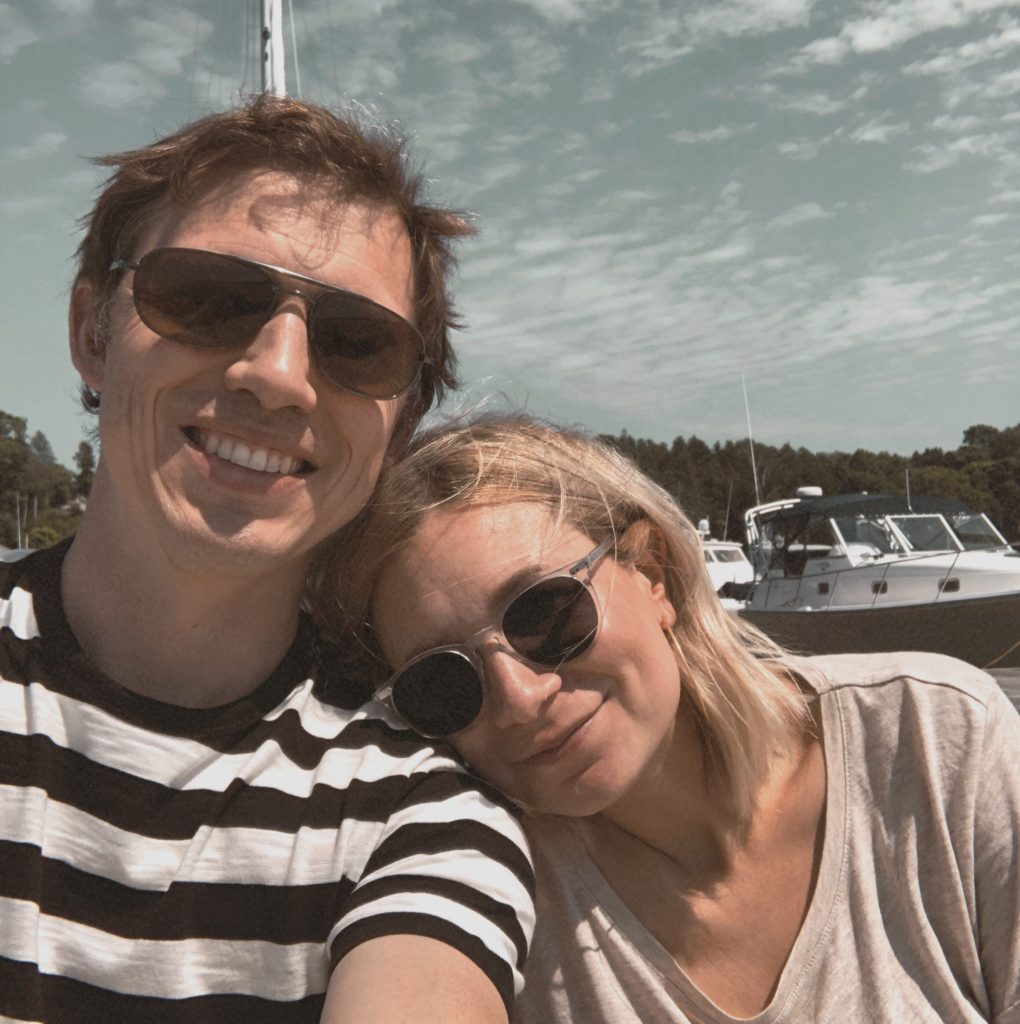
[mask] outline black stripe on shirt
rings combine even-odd
[[[349,913],[361,905],[370,903],[385,896],[415,891],[443,897],[477,912],[487,920],[497,926],[515,945],[517,952],[517,967],[522,970],[528,950],[527,940],[515,908],[478,891],[465,883],[446,878],[429,877],[416,874],[412,876],[392,875],[384,876],[360,886],[345,906],[344,912]]]
[[[44,783],[49,798],[75,808],[95,818],[139,835],[168,840],[190,839],[200,826],[267,828],[292,833],[302,827],[329,828],[346,819],[374,822],[387,821],[398,803],[403,806],[440,800],[465,789],[457,780],[466,778],[455,771],[437,771],[427,792],[414,796],[415,784],[403,775],[386,776],[372,782],[353,778],[344,790],[321,782],[314,785],[308,796],[289,794],[273,788],[232,779],[225,791],[202,789],[178,790],[92,761],[80,753],[62,747],[43,735],[0,734],[0,783],[24,788]],[[472,782],[466,788],[478,788]]]
[[[76,980],[40,973],[34,964],[0,958],[0,1013],[15,1020],[34,1021],[43,1020],[48,1024],[319,1024],[325,994],[308,996],[296,1002],[283,1002],[242,995],[210,995],[179,1000],[120,994],[98,988]]]
[[[233,883],[174,882],[166,891],[141,890],[82,871],[65,863],[41,856],[37,846],[0,841],[0,862],[5,866],[0,881],[0,896],[38,903],[41,912],[47,916],[80,923],[121,938],[167,940],[190,939],[263,940],[280,944],[323,943],[343,912],[354,883],[346,878],[320,884],[279,886]]]

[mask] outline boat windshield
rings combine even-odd
[[[854,516],[836,517],[835,522],[842,537],[848,545],[864,545],[875,549],[874,553],[889,554],[903,553],[904,548],[882,517]]]
[[[1002,535],[992,524],[984,514],[966,513],[961,513],[949,517],[950,525],[963,547],[968,550],[987,548],[1005,547],[1009,544]]]
[[[942,515],[926,515],[918,514],[890,516],[890,519],[906,538],[914,551],[953,551],[960,550],[960,546]]]

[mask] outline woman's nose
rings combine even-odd
[[[535,668],[502,646],[479,652],[482,658],[486,681],[485,707],[491,722],[498,727],[526,724],[541,715],[554,695],[559,691],[561,684],[560,676],[553,670]]]

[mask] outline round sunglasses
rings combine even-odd
[[[493,634],[503,649],[509,649],[528,662],[544,668],[554,668],[583,654],[596,639],[601,625],[601,609],[590,580],[595,566],[611,550],[615,538],[609,537],[581,559],[540,578],[508,601],[494,623],[481,629],[464,643],[444,645],[420,653],[394,672],[373,696],[389,705],[408,726],[427,738],[445,738],[465,730],[476,720],[482,709],[484,693],[484,668],[479,652],[479,639]]]
[[[334,287],[304,275],[237,256],[187,248],[157,248],[136,260],[116,260],[110,270],[134,270],[132,293],[136,311],[144,324],[163,338],[206,349],[245,348],[274,314],[281,295],[297,295],[309,303],[306,322],[310,348],[319,371],[335,386],[365,397],[381,400],[397,398],[416,384],[426,359],[423,338],[412,324],[391,310],[359,294]]]

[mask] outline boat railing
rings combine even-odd
[[[872,582],[871,608],[876,606],[882,596],[888,592],[889,576],[897,574],[905,567],[912,567],[916,564],[951,557],[944,574],[938,582],[937,591],[928,603],[936,603],[945,594],[958,592],[959,580],[954,587],[952,575],[963,552],[939,551],[902,555],[893,560],[878,561],[798,576],[796,589],[783,605],[805,607],[799,600],[803,587],[814,586],[816,591],[812,596],[811,608],[821,610],[830,608],[836,596],[841,577],[847,576],[854,577],[867,573]],[[769,607],[773,585],[788,582],[790,577],[777,578],[766,574],[759,582],[757,586],[766,585],[765,608]],[[827,599],[824,604],[816,602],[815,597],[824,593],[817,588],[819,583],[827,584]],[[873,575],[867,571],[880,567],[881,571]]]

